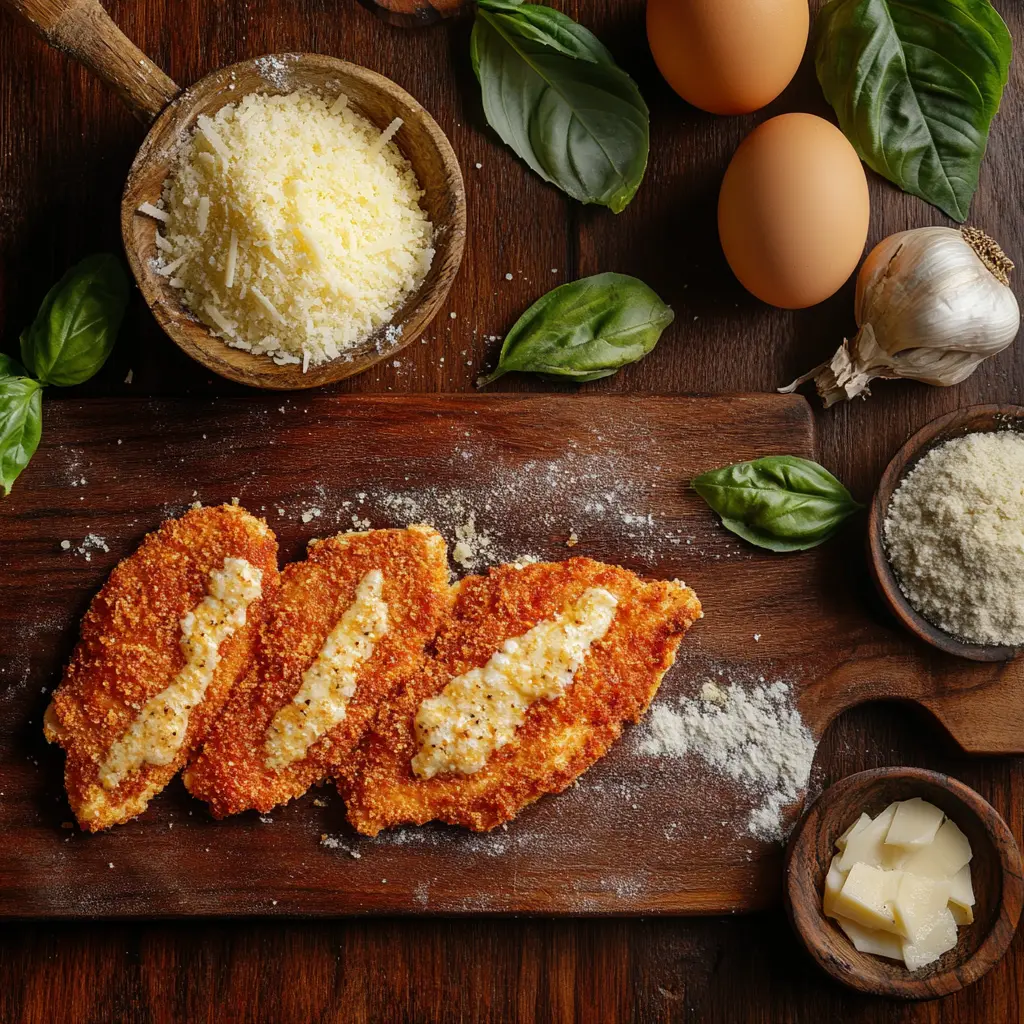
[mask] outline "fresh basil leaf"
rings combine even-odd
[[[0,354],[0,376],[28,376],[25,368],[12,357],[4,354]]]
[[[42,389],[39,383],[25,376],[3,375],[0,379],[0,485],[5,495],[9,494],[14,482],[29,462],[37,447],[40,438],[42,413],[41,406]],[[8,357],[3,357],[6,362],[13,363]]]
[[[990,124],[1000,105],[1012,51],[1012,40],[1002,19],[987,0],[832,0],[823,7],[816,24],[816,64],[818,77],[827,98],[836,111],[841,128],[867,165],[906,191],[928,201],[962,223],[967,218],[987,143]]]
[[[693,479],[692,486],[720,517],[725,527],[752,544],[778,552],[808,550],[827,540],[846,519],[862,507],[836,478],[817,463],[795,456],[773,456],[729,466],[703,474]]]
[[[644,175],[649,151],[649,111],[632,79],[616,66],[607,50],[590,32],[560,13],[538,5],[497,0],[480,0],[471,40],[471,59],[481,85],[485,117],[501,138],[539,175],[581,202],[603,204],[618,213],[631,201]]]
[[[554,9],[538,4],[526,3],[522,0],[480,0],[479,6],[492,13],[512,15],[516,18],[516,29],[521,35],[558,50],[568,56],[582,59],[615,67],[614,59],[605,46],[589,31],[571,18]]]
[[[647,285],[635,278],[615,273],[604,273],[559,286],[534,303],[519,319],[504,340],[498,365],[492,373],[479,379],[479,386],[487,385],[509,371],[533,372],[583,382],[609,376],[623,366],[636,361],[651,351],[674,316],[673,311]]]
[[[34,322],[21,336],[21,355],[26,367],[43,383],[65,386],[79,384],[92,377],[103,365],[113,348],[129,297],[128,282],[120,261],[111,254],[96,254],[85,259],[68,271],[46,296]]]

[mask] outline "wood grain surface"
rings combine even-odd
[[[0,1021],[671,1020],[813,1024],[827,1019],[860,1022],[1018,1022],[1024,1013],[1024,942],[1019,933],[1003,961],[975,986],[938,1002],[907,1006],[848,993],[807,959],[780,910],[741,918],[572,920],[394,919],[101,924],[7,924],[0,935]],[[317,51],[356,61],[391,77],[420,100],[447,132],[466,172],[469,221],[466,256],[445,312],[398,366],[382,365],[333,389],[332,393],[469,392],[480,366],[493,360],[500,336],[530,302],[554,283],[606,269],[643,276],[676,309],[677,319],[651,357],[615,377],[580,390],[601,393],[768,391],[819,363],[852,328],[852,285],[818,308],[795,314],[769,310],[748,297],[729,275],[715,236],[714,202],[725,164],[743,136],[766,116],[795,109],[829,115],[808,58],[790,88],[764,112],[725,120],[690,109],[661,82],[646,47],[641,0],[560,0],[556,5],[594,29],[638,82],[652,112],[652,154],[645,184],[623,215],[577,206],[533,176],[486,130],[467,54],[470,21],[458,19],[416,32],[389,26],[355,3],[312,0],[118,1],[107,5],[112,17],[154,62],[184,86],[223,64],[270,52]],[[144,132],[114,94],[8,17],[0,17],[0,308],[5,351],[12,351],[47,288],[71,262],[92,250],[119,247],[117,215],[121,186]],[[926,420],[973,402],[1022,402],[1024,363],[1018,343],[953,390],[882,382],[868,401],[816,413],[820,456],[864,501],[899,445]],[[888,702],[846,714],[828,728],[817,757],[823,785],[861,768],[915,763],[947,772],[980,790],[1020,837],[1024,826],[1024,764],[1015,757],[965,757],[912,708]],[[137,299],[111,361],[99,377],[72,393],[46,395],[48,404],[85,395],[215,397],[242,393],[199,369],[169,342]],[[1024,122],[1024,65],[1017,61],[992,137],[971,219],[994,235],[1017,262],[1024,260],[1024,175],[1019,158]],[[945,221],[939,213],[872,176],[872,243],[897,229]],[[871,587],[861,554],[853,553],[834,583],[867,595]],[[996,0],[1015,37],[1024,32],[1024,8],[1008,0]],[[547,382],[505,378],[500,389],[551,391]]]

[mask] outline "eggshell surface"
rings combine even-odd
[[[793,309],[815,305],[835,293],[850,278],[864,252],[869,224],[870,206],[866,174],[854,149],[836,126],[812,114],[792,113],[773,118],[756,128],[738,148],[726,172],[720,192],[718,214],[719,233],[724,253],[735,275],[750,292],[771,305]]]
[[[718,114],[736,114],[752,112],[771,102],[786,88],[800,65],[808,40],[809,12],[807,0],[647,0],[647,29],[649,44],[658,67],[670,86],[684,99],[703,110]]]

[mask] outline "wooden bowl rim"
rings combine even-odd
[[[977,981],[999,962],[1013,939],[1024,903],[1024,869],[1016,840],[1004,819],[979,793],[960,781],[943,773],[912,767],[888,767],[859,772],[842,779],[824,791],[807,810],[790,839],[784,859],[784,885],[787,916],[806,949],[819,966],[841,983],[864,993],[912,1000],[929,999],[951,994]],[[819,900],[808,906],[795,892],[796,883],[792,863],[828,821],[833,805],[850,790],[861,788],[866,791],[876,784],[891,779],[925,782],[946,790],[979,822],[997,852],[1002,882],[998,913],[981,943],[968,959],[926,977],[917,978],[908,970],[906,978],[881,979],[869,978],[846,969],[826,953],[816,940],[823,929],[833,927],[825,917]],[[848,822],[836,826],[836,836]],[[840,932],[841,941],[853,946]]]
[[[1024,406],[1005,404],[986,404],[965,407],[937,418],[924,425],[904,443],[886,467],[871,502],[868,519],[869,562],[876,589],[892,613],[905,629],[926,643],[948,654],[978,662],[1003,662],[1011,660],[1024,651],[1024,646],[974,644],[960,640],[931,623],[912,606],[900,587],[897,576],[886,554],[883,537],[884,522],[893,494],[901,481],[927,452],[947,440],[970,433],[997,431],[1000,420],[1009,423],[1019,421],[1024,431]],[[992,421],[992,427],[969,425],[977,420]]]
[[[465,186],[460,165],[449,139],[425,107],[417,99],[391,79],[361,65],[324,54],[301,52],[266,54],[218,68],[178,94],[154,121],[134,158],[125,183],[121,204],[121,234],[128,262],[144,300],[165,333],[186,354],[207,369],[233,382],[270,390],[302,390],[341,381],[391,357],[417,340],[439,311],[457,275],[463,257],[467,225]],[[182,111],[194,107],[197,96],[220,87],[240,72],[261,74],[260,62],[270,59],[319,67],[338,75],[342,82],[358,80],[391,101],[406,105],[417,112],[417,126],[427,134],[446,172],[445,190],[453,211],[446,224],[435,224],[435,262],[441,270],[433,281],[428,276],[418,291],[411,295],[388,325],[383,325],[372,337],[378,339],[373,352],[347,359],[339,357],[303,372],[300,364],[277,365],[269,357],[228,347],[180,303],[171,303],[163,290],[150,289],[132,233],[138,206],[129,200],[141,170],[150,158],[150,142],[173,126],[179,132],[189,120]],[[415,320],[422,313],[418,323],[383,344],[387,327]],[[237,366],[228,360],[226,349],[244,366]]]

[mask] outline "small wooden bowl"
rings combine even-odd
[[[908,999],[928,999],[950,994],[978,980],[1000,960],[1011,942],[1021,914],[1024,891],[1021,856],[1013,836],[1004,820],[978,793],[947,775],[916,768],[883,768],[851,775],[825,791],[806,813],[790,841],[785,860],[785,888],[788,914],[794,927],[812,957],[825,971],[844,984],[866,993]],[[835,923],[823,915],[822,902],[825,875],[835,850],[835,841],[862,811],[875,816],[893,801],[919,796],[943,810],[967,836],[973,851],[971,870],[976,899],[974,924],[959,928],[959,944],[932,965],[911,973],[898,962],[858,952]]]
[[[128,259],[143,296],[160,325],[182,350],[213,372],[240,383],[267,389],[302,389],[337,382],[392,356],[419,337],[444,302],[461,262],[466,230],[465,194],[460,168],[452,147],[436,122],[411,95],[387,78],[360,66],[320,54],[284,54],[241,62],[216,71],[179,95],[158,117],[132,164],[122,199],[121,226]],[[302,87],[333,95],[344,91],[353,108],[383,130],[397,116],[404,121],[394,140],[412,166],[425,193],[422,202],[435,230],[435,256],[421,287],[409,297],[390,322],[344,356],[302,372],[301,365],[277,365],[268,357],[235,349],[210,334],[209,328],[180,303],[180,294],[154,269],[156,221],[136,211],[143,202],[156,203],[182,144],[202,114],[210,114],[252,92],[286,94]]]
[[[893,494],[904,477],[929,450],[946,441],[969,433],[1011,429],[1024,430],[1024,407],[1012,405],[981,405],[961,409],[930,422],[907,441],[889,464],[883,475],[870,507],[868,532],[869,560],[874,580],[881,596],[899,622],[920,639],[946,653],[971,660],[990,662],[1007,661],[1020,653],[1020,647],[978,644],[965,641],[943,631],[923,617],[909,602],[901,589],[895,572],[887,557],[884,544],[884,523]]]

